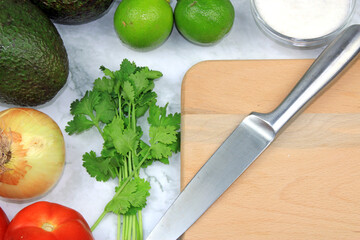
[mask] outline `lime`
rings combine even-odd
[[[202,45],[207,45],[216,43],[228,33],[232,27],[235,15],[234,8],[230,0],[178,0],[174,11],[176,27],[183,36],[190,41]]]
[[[169,3],[165,0],[123,0],[117,8],[114,17],[114,26],[122,42],[123,42],[133,48],[138,49],[149,50],[160,46],[168,37],[172,31],[173,23],[173,12]]]

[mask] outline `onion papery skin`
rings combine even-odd
[[[0,196],[4,198],[18,200],[32,199],[43,195],[49,191],[58,181],[62,174],[65,162],[65,142],[61,131],[58,125],[46,114],[31,108],[11,108],[0,112],[0,131],[1,135],[0,140],[0,157],[8,156],[6,163],[0,163]]]

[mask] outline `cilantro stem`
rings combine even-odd
[[[104,138],[102,129],[100,127],[99,122],[96,118],[94,114],[91,112],[89,112],[89,116],[91,120],[94,124],[97,129],[103,138]]]
[[[124,215],[122,219],[123,219],[122,233],[122,239],[125,239],[125,217]]]
[[[139,222],[138,220],[139,224],[139,239],[143,239],[143,231],[142,216],[142,212],[140,209],[138,212]]]
[[[126,216],[123,221],[126,226],[125,230],[125,238],[123,239],[141,239],[139,238],[138,237],[139,233],[138,235],[139,230],[138,229],[137,218],[136,214],[134,215]],[[127,167],[128,177],[121,187],[125,187],[125,186],[135,175],[138,176],[138,172],[136,169],[135,164],[136,152],[131,150],[128,154],[127,159]],[[129,102],[128,107],[129,105],[129,110],[128,115],[129,125],[136,134],[137,129],[136,120],[135,108],[135,104]],[[121,192],[123,188],[122,188],[117,191]]]
[[[130,240],[131,236],[131,227],[130,223],[131,223],[129,220],[130,216],[126,215],[125,217],[126,217],[127,227],[126,231],[125,236],[128,236],[124,239],[128,239]]]
[[[131,126],[132,122],[131,124],[131,105],[132,104],[128,103],[128,126]]]
[[[122,168],[123,176],[121,180],[119,180],[119,185],[123,179],[127,177],[127,172],[125,166],[125,162],[124,165]]]
[[[132,157],[133,158],[132,165],[133,170],[134,172],[136,168],[134,159],[136,158],[136,154],[134,153],[133,152]],[[139,175],[138,171],[135,172],[136,176],[140,176]]]
[[[124,177],[127,178],[129,174],[128,171],[128,164],[125,158],[124,163],[124,174],[125,172]]]
[[[122,116],[122,105],[121,96],[122,95],[118,94],[119,104],[119,110],[118,108],[119,111],[118,112],[119,116]]]
[[[119,213],[118,215],[117,221],[117,240],[124,239],[122,238],[121,237],[122,232],[121,229],[122,217]],[[119,172],[118,176],[119,184],[121,183],[122,177],[122,168],[119,168]]]
[[[146,67],[138,67],[125,58],[120,66],[120,71],[113,72],[102,66],[100,67],[106,76],[95,80],[93,90],[87,92],[83,98],[71,104],[71,112],[74,116],[73,120],[69,122],[65,130],[70,134],[79,133],[89,129],[95,126],[105,142],[100,157],[92,153],[83,156],[84,165],[91,176],[104,181],[118,176],[118,184],[114,195],[92,227],[91,231],[95,230],[107,213],[114,212],[117,217],[117,240],[143,240],[142,208],[146,205],[146,198],[149,193],[148,182],[143,179],[139,179],[140,170],[148,159],[152,159],[149,164],[156,160],[168,159],[172,152],[178,152],[179,135],[175,134],[179,129],[179,114],[166,114],[167,105],[163,108],[156,105],[156,99],[157,95],[154,91],[154,84],[153,80],[162,76],[160,72],[150,70]],[[137,121],[140,116],[144,115],[148,110],[149,114],[148,121],[150,125],[149,137],[151,141],[149,145],[141,140],[143,132]],[[130,185],[137,188],[140,198],[137,207],[132,198],[139,197],[131,192],[129,198],[127,190]],[[126,211],[123,202],[130,203],[130,208]],[[176,137],[176,142],[172,139]]]
[[[124,183],[120,186],[118,190],[115,194],[113,198],[117,197],[125,187],[129,181],[133,178],[136,172],[139,171],[142,165],[145,161],[150,153],[151,147],[147,150],[147,151],[140,163],[138,165],[130,175],[125,178],[126,179]],[[94,231],[95,229],[108,212],[104,210],[100,217],[97,220],[91,228],[91,231]],[[124,218],[126,217],[125,215]],[[126,164],[126,161],[125,162]],[[126,174],[126,171],[125,172]]]
[[[125,182],[123,183],[115,194],[113,198],[114,198],[119,195],[129,181],[134,177],[135,173],[135,172],[139,171],[142,165],[145,161],[150,153],[151,147],[147,150],[147,151],[143,158],[136,168],[134,170],[128,177],[127,175]]]
[[[95,125],[101,135],[102,136],[103,136],[103,132],[99,125],[99,123],[95,123]]]
[[[121,238],[121,216],[119,213],[117,216],[117,240],[120,240]]]
[[[135,104],[132,104],[132,112],[131,116],[132,116],[133,127],[133,131],[136,132],[136,117]]]
[[[136,234],[136,239],[143,239],[141,236],[141,232],[139,226],[140,228],[139,219],[141,218],[138,218],[139,214],[141,211],[140,209],[138,212],[138,214],[135,218],[135,222]]]
[[[127,230],[125,236],[126,234],[126,238],[124,239],[128,239],[131,240],[131,225],[130,216],[127,215],[126,217],[127,225]]]
[[[105,215],[109,212],[104,210],[100,216],[96,221],[91,228],[91,231],[94,231],[95,229],[105,216]]]
[[[136,215],[132,215],[131,218],[132,222],[131,220],[132,224],[132,228],[133,232],[132,230],[132,235],[135,239],[136,237],[136,230],[135,232],[136,228],[136,224],[135,226],[136,220]]]
[[[128,162],[128,174],[131,175],[133,170],[132,169],[132,155],[130,151],[128,154],[128,160],[127,158]]]
[[[119,168],[118,180],[119,182],[118,183],[120,184],[122,180],[122,168]]]
[[[122,239],[128,239],[128,233],[127,228],[128,230],[128,225],[127,220],[126,222],[127,216],[125,215],[123,215],[123,228],[122,232],[123,230],[123,235]]]

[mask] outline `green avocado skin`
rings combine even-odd
[[[45,103],[53,98],[66,83],[69,71],[69,66],[67,53],[62,40],[56,28],[46,15],[37,7],[28,0],[0,0],[0,101],[5,103],[23,106],[36,106]]]
[[[81,24],[89,22],[99,18],[105,14],[109,8],[113,0],[30,0],[35,4],[47,14],[54,22],[62,24]]]

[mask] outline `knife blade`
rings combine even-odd
[[[330,43],[314,62],[287,97],[284,100],[274,111],[264,114],[254,112],[247,116],[201,168],[176,199],[160,220],[146,240],[176,240],[205,212],[274,140],[285,127],[314,100],[315,97],[325,90],[342,71],[359,55],[360,49],[360,25],[353,25],[344,30],[337,38]]]

